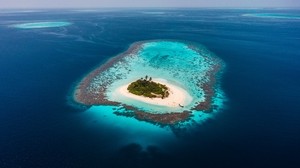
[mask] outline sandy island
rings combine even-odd
[[[157,83],[163,84],[167,86],[169,90],[169,96],[163,99],[161,98],[150,98],[142,96],[135,95],[129,92],[127,89],[130,83],[119,87],[116,89],[114,95],[119,96],[117,95],[121,95],[127,98],[129,98],[146,103],[159,106],[174,107],[183,107],[189,105],[192,101],[193,99],[187,91],[180,87],[169,83],[167,80],[163,79],[156,78],[156,79],[151,80]]]

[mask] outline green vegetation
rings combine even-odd
[[[127,90],[131,93],[136,95],[143,96],[151,98],[162,98],[162,99],[169,96],[169,94],[167,86],[159,83],[153,82],[151,77],[146,76],[145,79],[142,78],[134,82],[133,82],[128,86]]]

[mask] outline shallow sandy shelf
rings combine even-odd
[[[12,25],[12,27],[23,29],[33,29],[48,28],[59,27],[68,26],[72,24],[73,23],[67,22],[33,22],[29,23],[25,23]]]

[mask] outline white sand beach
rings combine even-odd
[[[165,85],[169,88],[169,93],[170,93],[168,97],[163,99],[161,98],[151,98],[135,95],[131,93],[127,90],[128,86],[131,83],[118,87],[115,91],[115,95],[121,95],[128,98],[154,105],[171,107],[175,107],[177,108],[181,106],[185,106],[191,103],[192,102],[192,98],[187,91],[180,87],[169,83],[167,80],[163,79],[156,78],[156,79],[151,80]]]

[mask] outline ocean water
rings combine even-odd
[[[0,167],[153,167],[300,167],[300,141],[300,50],[299,46],[300,34],[300,22],[298,18],[300,10],[260,9],[251,10],[239,9],[140,9],[136,10],[100,9],[98,10],[48,10],[14,11],[0,10]],[[140,122],[131,118],[116,117],[111,112],[109,107],[85,107],[74,103],[71,98],[72,90],[79,80],[92,70],[114,56],[124,51],[134,42],[155,39],[171,39],[195,42],[201,44],[225,62],[226,66],[220,80],[220,85],[227,99],[219,113],[201,124],[197,124],[193,130],[179,131],[173,128],[162,128],[146,122]],[[71,24],[58,27],[23,29],[13,27],[12,25],[42,22],[66,22]],[[290,16],[288,17],[253,17],[253,15],[266,15],[271,16]]]

